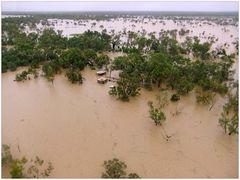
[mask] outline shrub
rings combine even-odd
[[[9,146],[5,144],[3,144],[2,147],[2,164],[3,166],[8,165],[12,162],[13,159],[10,151],[10,146]]]
[[[171,101],[174,102],[181,100],[180,99],[180,95],[176,94],[173,94],[171,98]]]
[[[197,96],[196,97],[197,103],[205,105],[213,104],[215,95],[217,94],[211,91],[204,91],[200,89],[196,89]]]
[[[66,76],[70,82],[74,83],[72,84],[77,83],[82,84],[83,80],[82,76],[78,69],[74,69],[70,68],[66,71]]]
[[[114,158],[113,160],[104,161],[104,165],[106,172],[104,173],[102,173],[102,178],[124,178],[126,174],[125,170],[127,167],[127,165],[123,162],[122,162],[118,159]]]
[[[135,173],[131,173],[127,176],[126,176],[127,174],[125,170],[126,170],[127,166],[125,163],[116,158],[114,158],[114,159],[106,161],[104,161],[104,164],[105,172],[101,174],[103,175],[100,177],[105,178],[140,178],[140,176],[139,175]]]
[[[228,97],[228,101],[223,107],[223,112],[221,113],[221,117],[219,118],[219,122],[220,126],[224,129],[225,133],[228,133],[230,135],[234,134],[238,134],[238,95],[236,92],[236,95],[229,95]]]
[[[153,106],[153,102],[149,101],[151,102],[148,103],[150,110],[149,109],[150,117],[154,122],[156,126],[159,125],[161,126],[163,121],[167,120],[166,119],[165,115],[161,110],[160,108],[156,108]]]
[[[47,165],[44,164],[44,160],[41,160],[37,155],[33,161],[32,158],[29,162],[24,156],[22,159],[17,159],[13,158],[11,153],[10,151],[10,147],[7,145],[3,144],[2,147],[2,160],[3,166],[9,167],[10,169],[10,174],[12,178],[44,178],[49,177],[50,173],[52,172],[53,168],[52,164],[49,161]]]

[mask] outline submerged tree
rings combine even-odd
[[[176,94],[173,94],[171,97],[171,101],[174,102],[175,102],[180,100],[180,95]]]
[[[20,159],[14,159],[11,164],[10,167],[10,173],[12,178],[25,178],[26,176],[24,174],[24,170],[25,170],[24,166],[27,162],[27,160],[24,156],[23,158],[19,160]]]
[[[42,66],[42,70],[44,74],[44,75],[49,81],[53,82],[54,78],[54,77],[56,73],[54,70],[54,69],[51,65],[50,63],[47,63]]]
[[[98,68],[102,68],[103,66],[108,67],[106,66],[110,63],[110,59],[109,56],[105,55],[99,55],[95,60],[94,62]]]
[[[140,176],[135,173],[131,173],[127,176],[125,175],[127,175],[126,171],[127,165],[123,162],[116,158],[114,158],[114,159],[106,161],[105,160],[103,166],[104,164],[105,172],[101,174],[103,175],[100,177],[105,178],[140,178]]]
[[[156,97],[157,101],[156,106],[154,106],[152,101],[150,101],[148,102],[150,118],[153,120],[156,126],[160,125],[161,126],[162,124],[166,119],[165,113],[163,112],[163,108],[168,105],[168,94],[166,92],[161,95],[159,95]]]
[[[21,74],[16,74],[15,82],[16,81],[24,81],[28,79],[32,79],[27,75],[33,75],[34,78],[37,78],[38,77],[38,73],[36,69],[31,67],[29,67],[27,71],[25,70],[20,73]]]
[[[27,78],[28,72],[24,70],[22,73],[18,74],[16,74],[15,82],[16,81],[22,81],[27,80]]]
[[[82,76],[79,69],[69,68],[68,70],[67,68],[66,75],[66,76],[70,82],[74,83],[72,84],[77,83],[82,84],[83,80]]]
[[[149,108],[150,108],[149,111],[150,117],[154,122],[156,126],[160,125],[161,126],[163,122],[164,121],[166,120],[166,116],[165,116],[164,112],[161,111],[161,108],[157,108],[153,106],[153,102],[149,101],[151,102],[148,102]]]
[[[49,177],[53,169],[52,163],[48,162],[47,166],[44,162],[44,160],[41,160],[37,155],[34,160],[31,159],[30,161],[28,160],[24,157],[20,159],[13,158],[11,153],[10,151],[10,147],[7,145],[2,145],[2,165],[10,168],[10,174],[12,178],[45,178]]]
[[[2,158],[2,163],[3,167],[4,165],[8,165],[12,163],[13,159],[12,155],[10,151],[10,146],[5,144],[3,144],[2,147],[2,154],[1,152]]]
[[[229,95],[228,97],[228,101],[223,107],[223,112],[221,114],[221,118],[220,116],[219,121],[220,127],[221,125],[224,130],[226,134],[227,132],[230,135],[234,134],[238,134],[238,96],[237,91],[235,95]]]
[[[206,42],[202,44],[198,43],[200,42],[198,41],[194,43],[192,48],[193,54],[194,56],[198,58],[198,57],[202,59],[203,60],[208,60],[210,58],[210,54],[209,51],[211,46],[212,45]]]
[[[196,99],[197,103],[205,105],[211,105],[210,109],[209,109],[210,111],[213,106],[215,102],[215,99],[216,93],[213,92],[208,90],[207,91],[203,91],[201,88],[197,88],[196,91]]]
[[[118,99],[120,99],[124,101],[129,101],[129,96],[135,96],[140,94],[140,82],[139,78],[134,72],[129,74],[130,73],[126,73],[122,72],[120,75],[120,79],[117,80],[117,86],[112,88],[109,92],[110,95],[113,95],[118,97]]]
[[[80,49],[76,48],[72,48],[70,49],[69,49],[62,54],[59,61],[61,66],[64,68],[68,68],[70,67],[75,68],[79,68],[80,70],[84,69],[84,68],[87,64],[87,60],[85,58],[83,53]]]

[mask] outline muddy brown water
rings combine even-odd
[[[147,101],[156,99],[156,95],[160,94],[159,90],[149,91],[142,89],[139,97],[133,98],[128,102],[121,102],[112,97],[108,93],[110,83],[103,85],[97,83],[96,71],[85,69],[83,75],[85,79],[82,85],[73,85],[62,75],[57,75],[53,84],[41,77],[35,80],[31,80],[19,83],[13,81],[17,72],[10,72],[2,74],[2,143],[11,145],[12,154],[16,157],[24,156],[31,158],[37,155],[46,161],[52,161],[54,168],[50,178],[99,178],[104,169],[102,165],[104,161],[116,157],[128,164],[128,172],[135,172],[144,178],[238,178],[238,136],[229,136],[225,134],[222,128],[218,126],[218,120],[225,100],[219,98],[210,112],[207,106],[197,105],[193,94],[184,97],[177,103],[170,103],[165,109],[167,119],[162,127],[156,127],[149,117]],[[176,109],[182,113],[174,117]],[[166,134],[171,137],[167,142],[165,138]]]

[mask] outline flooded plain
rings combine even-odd
[[[52,28],[56,31],[62,31],[62,35],[67,37],[71,37],[76,34],[80,34],[88,30],[101,32],[105,29],[108,34],[120,35],[120,39],[122,43],[127,42],[127,36],[128,30],[142,35],[150,36],[150,34],[155,35],[158,39],[160,31],[175,30],[181,31],[181,29],[188,30],[190,32],[183,36],[179,36],[178,32],[176,37],[179,42],[183,42],[187,36],[192,37],[197,36],[201,42],[205,42],[210,40],[209,37],[217,41],[212,45],[212,49],[222,47],[226,50],[228,54],[236,52],[233,44],[238,38],[238,24],[234,25],[222,25],[212,21],[208,20],[204,20],[204,17],[191,20],[182,20],[180,19],[176,20],[166,19],[146,18],[139,16],[140,17],[124,18],[114,18],[114,19],[95,21],[97,20],[78,20],[80,21],[69,19],[48,19],[49,26],[40,23],[36,25],[39,32],[46,28]],[[37,31],[26,26],[25,28],[25,32],[37,32]]]
[[[238,135],[228,136],[218,124],[219,119],[225,101],[220,95],[210,112],[209,107],[197,104],[195,98],[194,91],[176,103],[169,102],[168,106],[164,109],[166,120],[162,127],[156,127],[153,121],[149,118],[148,107],[148,101],[156,101],[156,95],[163,94],[157,89],[150,91],[142,89],[140,97],[130,98],[130,102],[122,102],[111,96],[108,93],[111,82],[103,85],[98,84],[96,71],[86,68],[82,73],[84,80],[82,85],[72,85],[63,74],[56,76],[53,84],[42,77],[36,79],[18,83],[13,81],[17,72],[2,73],[2,143],[10,145],[13,156],[20,158],[25,155],[28,159],[38,156],[46,161],[52,162],[54,169],[50,178],[99,178],[104,170],[102,165],[104,161],[114,158],[118,158],[128,164],[128,172],[135,172],[143,178],[238,178]],[[101,32],[105,27],[109,33],[121,34],[125,31],[143,32],[158,34],[161,30],[190,29],[189,36],[198,36],[201,41],[207,41],[208,35],[219,39],[212,48],[223,46],[227,43],[225,48],[228,54],[236,51],[233,44],[238,36],[238,26],[225,26],[214,24],[201,23],[193,21],[191,25],[185,21],[159,20],[148,20],[136,23],[131,19],[124,19],[120,18],[113,21],[98,21],[90,20],[77,23],[72,20],[60,20],[50,19],[49,21],[55,23],[54,30],[63,30],[63,35],[69,37],[76,33],[81,33],[89,29]],[[237,70],[234,78],[238,80],[238,60],[232,68]],[[112,58],[124,54],[119,52],[107,54]],[[184,41],[186,36],[182,37],[176,36],[180,42]],[[38,23],[37,28],[41,30],[46,27]],[[121,36],[122,41],[126,41],[126,36]],[[27,27],[26,32],[32,32]],[[92,26],[95,21],[96,25]]]
[[[13,81],[17,72],[9,72],[2,74],[2,144],[10,144],[12,152],[15,157],[25,156],[31,158],[37,155],[46,161],[51,161],[54,167],[50,178],[99,178],[104,170],[102,165],[104,161],[114,158],[118,158],[127,164],[129,172],[135,172],[144,178],[238,178],[238,136],[228,136],[218,124],[218,119],[222,111],[223,100],[220,96],[210,112],[208,106],[197,105],[193,92],[176,103],[169,102],[168,106],[164,109],[167,118],[162,127],[156,127],[149,117],[147,101],[156,101],[156,95],[161,94],[159,90],[149,91],[142,89],[140,96],[133,98],[128,102],[121,102],[108,94],[110,82],[104,85],[97,84],[96,72],[87,68],[82,73],[85,79],[82,85],[73,85],[62,75],[57,75],[53,84],[41,77],[35,80],[31,80],[19,83]],[[169,137],[168,142],[165,136]],[[176,111],[180,112],[176,116]]]

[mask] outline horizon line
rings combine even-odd
[[[41,11],[27,11],[29,10],[24,11],[6,10],[7,11],[2,10],[2,12],[233,12],[237,13],[240,11],[180,11],[182,10],[178,11],[171,11],[173,10],[165,11],[157,11],[141,10],[130,10],[130,11],[128,10],[124,11],[126,10],[121,11],[123,10],[110,10],[112,11],[105,10],[101,11],[103,10],[83,10],[85,11],[78,10],[74,11],[68,10],[61,10],[43,11],[45,10]]]

